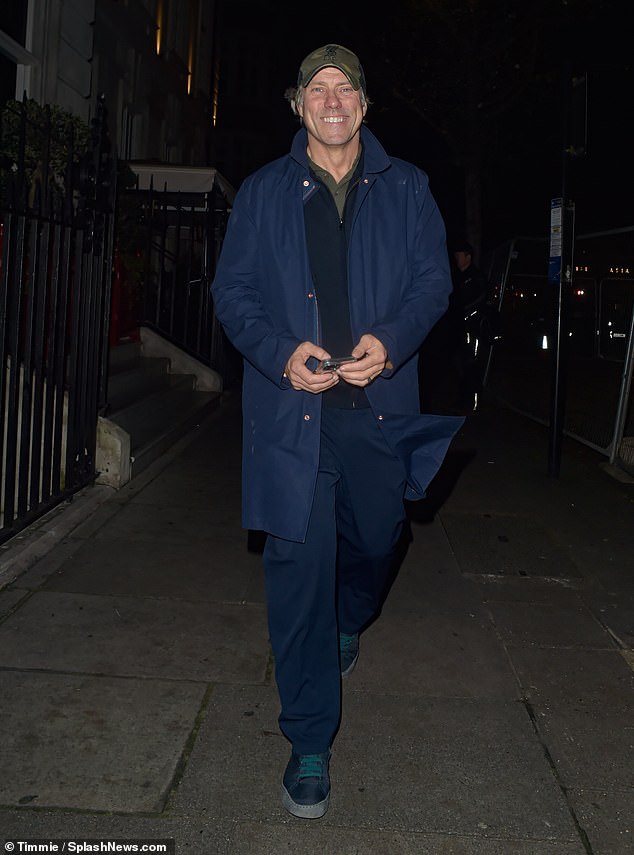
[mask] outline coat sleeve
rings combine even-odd
[[[421,177],[416,195],[415,220],[410,262],[411,278],[400,304],[390,316],[382,319],[367,330],[382,342],[388,353],[388,368],[384,376],[390,376],[418,350],[433,327],[447,309],[452,286],[444,222],[424,175],[419,173]]]
[[[259,263],[261,249],[259,244],[257,226],[249,214],[248,193],[241,188],[236,195],[211,289],[215,312],[231,342],[241,354],[263,374],[282,389],[291,387],[283,375],[284,369],[291,355],[301,342],[287,330],[277,328],[265,309],[261,297],[261,278],[264,274]]]

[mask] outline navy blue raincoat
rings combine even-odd
[[[216,313],[232,343],[244,357],[243,408],[243,526],[295,541],[304,541],[319,467],[321,396],[293,389],[283,375],[288,360],[300,343],[309,340],[320,345],[319,300],[310,273],[302,206],[317,188],[308,168],[306,130],[296,133],[290,153],[264,167],[245,180],[236,196],[212,287]],[[384,343],[390,366],[365,391],[388,444],[403,463],[407,474],[406,498],[421,498],[442,462],[450,440],[464,420],[458,417],[420,415],[417,360],[420,345],[447,307],[451,284],[443,221],[429,189],[427,175],[410,163],[388,156],[372,132],[361,127],[364,172],[356,194],[348,260],[350,315],[354,342],[368,332]]]

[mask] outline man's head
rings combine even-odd
[[[311,52],[302,62],[298,77],[298,85],[291,102],[292,108],[301,118],[311,141],[310,146],[339,146],[358,145],[358,133],[367,109],[367,102],[364,91],[365,80],[362,68],[356,55],[345,47],[330,44]]]
[[[354,90],[359,92],[361,105],[367,108],[366,84],[363,69],[357,56],[350,50],[343,46],[335,44],[328,44],[313,51],[305,57],[300,66],[296,88],[289,99],[293,110],[296,114],[301,115],[299,108],[303,102],[306,87],[318,72],[328,67],[340,69],[352,86]]]
[[[467,241],[460,241],[453,244],[452,251],[457,268],[461,271],[465,270],[472,264],[473,248]]]

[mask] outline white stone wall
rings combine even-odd
[[[54,104],[69,110],[87,120],[91,117],[93,37],[93,26],[95,10],[95,0],[29,0],[29,10],[27,24],[26,47],[36,59],[36,64],[19,69],[17,90],[20,94],[24,88],[28,96],[43,104]]]

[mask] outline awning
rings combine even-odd
[[[172,165],[128,162],[129,167],[138,177],[138,189],[148,190],[152,184],[154,191],[161,191],[204,194],[212,191],[217,186],[231,205],[235,196],[235,190],[227,180],[214,168],[181,166]]]

